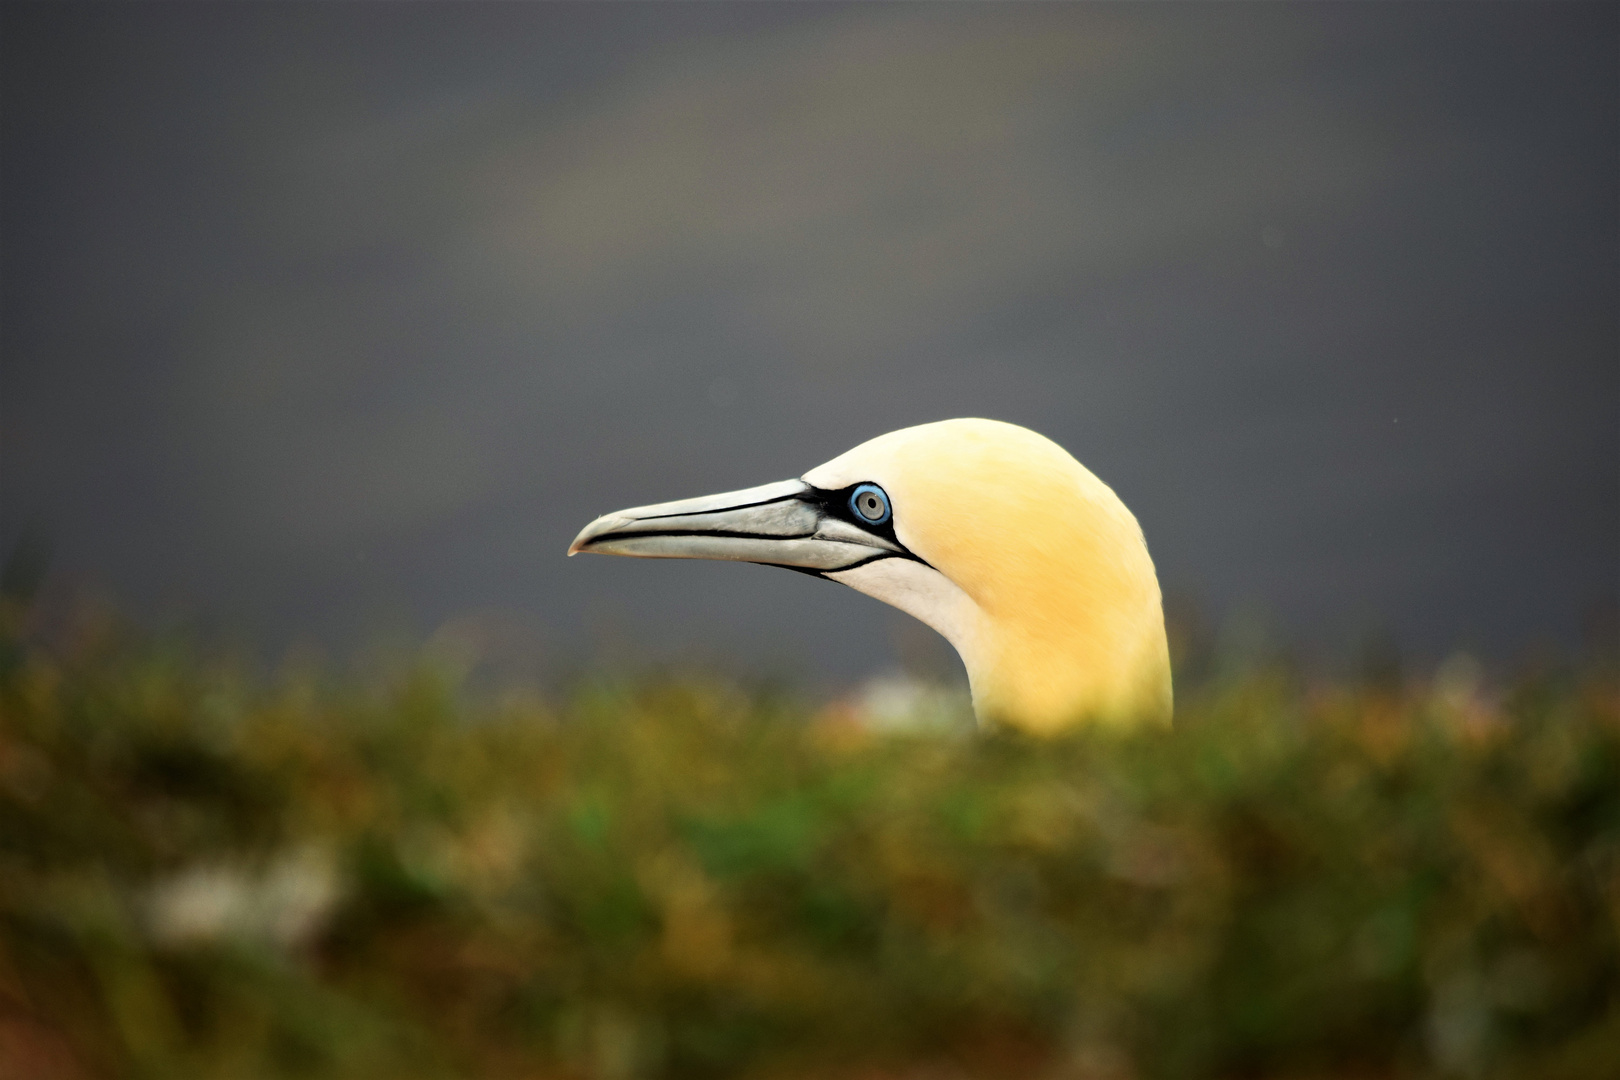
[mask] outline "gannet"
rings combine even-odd
[[[966,667],[976,716],[982,724],[1007,724],[1042,735],[1085,723],[1169,722],[1172,705],[1171,676],[1160,589],[1139,523],[1114,492],[1056,443],[1024,427],[986,419],[952,419],[897,430],[869,440],[794,479],[715,495],[626,509],[599,517],[580,532],[567,550],[642,557],[735,560],[779,566],[841,583],[917,617],[952,643]]]

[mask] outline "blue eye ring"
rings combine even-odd
[[[892,518],[892,509],[887,495],[877,484],[863,483],[856,486],[850,497],[849,505],[858,522],[869,525],[883,525]]]

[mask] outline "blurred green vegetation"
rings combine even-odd
[[[17,645],[13,634],[0,674],[0,1074],[10,1077],[1143,1077],[1599,1077],[1620,1075],[1620,704],[1612,675],[1547,672],[1488,699],[1465,664],[1426,684],[1388,679],[1324,688],[1264,669],[1183,693],[1173,732],[1088,732],[1050,743],[997,734],[865,730],[852,713],[700,678],[599,683],[559,700],[475,700],[426,662],[386,679],[341,679],[308,670],[262,679],[180,647],[97,639],[63,656]]]

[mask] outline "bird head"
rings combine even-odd
[[[792,480],[718,495],[622,510],[599,518],[581,532],[568,550],[648,557],[724,559],[777,565],[842,583],[914,615],[949,640],[964,661],[979,718],[1045,734],[1084,722],[1168,721],[1171,707],[1170,673],[1159,586],[1140,527],[1116,494],[1056,443],[1017,425],[982,419],[956,419],[906,428],[874,438]]]

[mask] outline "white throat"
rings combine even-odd
[[[851,569],[829,573],[825,576],[897,608],[918,619],[945,637],[962,658],[972,684],[975,680],[975,668],[983,631],[983,613],[975,602],[957,585],[936,570],[920,562],[902,558],[882,558]]]

